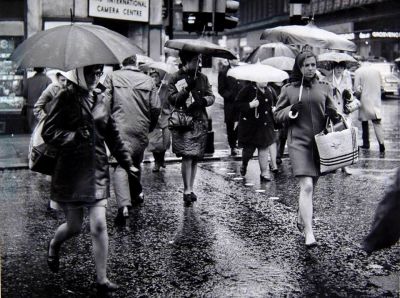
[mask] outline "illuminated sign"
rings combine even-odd
[[[126,20],[140,22],[149,22],[149,0],[89,0],[89,16],[95,17],[115,19]]]
[[[372,36],[374,37],[381,38],[400,38],[400,32],[372,32]]]
[[[366,39],[371,37],[371,34],[369,33],[359,33],[359,38],[362,39]]]

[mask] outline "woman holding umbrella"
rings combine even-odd
[[[288,148],[294,174],[298,179],[300,187],[299,202],[299,210],[297,226],[301,232],[304,232],[306,246],[311,247],[317,245],[312,227],[313,205],[312,201],[314,189],[320,175],[318,153],[315,142],[314,136],[319,133],[324,129],[326,122],[326,114],[333,118],[337,117],[337,113],[333,97],[332,89],[328,83],[319,81],[316,77],[316,56],[311,52],[302,52],[296,58],[291,79],[291,83],[283,87],[274,114],[276,121],[282,123],[286,122],[288,125]]]
[[[110,195],[108,160],[105,146],[105,142],[119,162],[127,171],[131,175],[135,176],[139,170],[132,166],[132,161],[120,138],[114,121],[111,117],[109,103],[104,101],[103,94],[96,87],[103,72],[103,65],[91,65],[71,71],[71,81],[75,82],[71,88],[60,91],[55,100],[55,104],[47,116],[43,128],[42,135],[45,142],[58,148],[58,155],[53,176],[51,190],[51,197],[57,207],[63,210],[67,221],[58,227],[53,238],[49,241],[47,249],[47,259],[48,265],[53,272],[59,272],[59,252],[62,244],[70,238],[80,233],[83,220],[84,209],[88,207],[93,248],[97,277],[97,288],[99,294],[117,290],[118,286],[108,280],[106,272],[108,249],[108,238],[106,222],[106,215],[107,199]]]
[[[176,108],[183,108],[187,114],[193,116],[193,129],[185,131],[172,130],[172,149],[175,154],[182,157],[182,168],[181,168],[184,187],[183,199],[186,206],[190,206],[197,198],[193,191],[193,187],[196,175],[198,160],[203,157],[205,151],[208,123],[207,118],[206,107],[212,105],[215,100],[211,87],[206,76],[200,72],[201,62],[201,55],[192,51],[181,50],[179,54],[182,64],[182,68],[171,76],[168,85],[168,99],[171,105]]]
[[[271,181],[268,166],[268,154],[269,150],[274,152],[271,157],[273,171],[277,169],[276,160],[276,145],[277,137],[275,131],[272,107],[276,101],[276,95],[272,88],[266,83],[250,83],[240,91],[236,99],[235,104],[240,113],[238,129],[238,137],[239,145],[243,146],[242,155],[242,165],[240,169],[241,175],[246,175],[247,167],[249,161],[252,157],[255,149],[258,149],[258,155],[260,170],[261,172],[260,177],[261,181]]]

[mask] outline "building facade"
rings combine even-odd
[[[27,38],[40,31],[62,25],[71,23],[71,11],[74,22],[100,25],[115,31],[127,37],[135,44],[142,48],[144,52],[155,60],[159,60],[163,49],[163,30],[161,13],[162,9],[162,0],[156,0],[33,0],[0,0],[0,134],[8,134],[25,132],[21,111],[23,105],[22,88],[23,82],[28,73],[22,70],[16,70],[9,58],[14,49]]]
[[[302,4],[302,17],[313,17],[317,26],[339,34],[343,34],[356,43],[358,47],[357,54],[364,57],[371,56],[385,57],[389,62],[400,56],[400,21],[400,1],[396,0],[311,0],[309,4]],[[240,2],[240,21],[238,27],[225,32],[222,38],[228,47],[237,51],[242,57],[247,55],[250,51],[259,45],[264,43],[260,38],[262,31],[267,28],[289,24],[290,10],[289,0],[247,0]]]

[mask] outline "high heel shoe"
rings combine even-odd
[[[183,198],[184,204],[186,207],[190,207],[191,206],[193,202],[192,199],[192,195],[190,194],[183,194]]]
[[[48,242],[47,247],[47,262],[48,266],[53,273],[57,273],[59,270],[59,250],[54,249],[55,253],[55,255],[54,256],[50,256],[49,252],[50,250],[50,245],[52,240],[51,238]]]
[[[103,284],[101,284],[97,283],[97,292],[98,296],[107,296],[108,293],[117,291],[120,287],[116,284],[108,280]]]
[[[191,196],[191,200],[194,201],[192,202],[197,201],[197,195],[193,192],[191,192],[190,194]]]
[[[306,236],[305,244],[306,248],[309,248],[307,249],[315,247],[318,245],[316,241],[314,236],[312,234],[311,237],[312,235],[311,239],[307,239],[307,238]]]

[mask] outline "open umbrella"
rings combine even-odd
[[[170,74],[175,72],[179,69],[174,65],[172,64],[168,64],[164,62],[158,62],[154,61],[152,62],[146,63],[139,66],[139,69],[142,71],[147,72],[151,70],[152,69],[161,70],[162,72]]]
[[[268,58],[262,61],[261,60],[261,64],[272,66],[281,70],[286,71],[292,71],[295,61],[295,59],[290,57],[278,56],[279,57],[274,57]]]
[[[21,68],[34,67],[49,67],[64,70],[70,70],[79,67],[96,64],[118,64],[131,55],[143,53],[142,49],[131,43],[129,39],[120,34],[101,26],[86,24],[71,24],[57,27],[37,33],[20,44],[11,55],[11,59]]]
[[[260,83],[267,82],[281,82],[286,79],[288,79],[288,74],[284,71],[283,71],[271,66],[258,63],[250,64],[236,67],[229,69],[227,75],[235,78],[239,80],[251,81]]]
[[[333,52],[328,52],[326,53],[325,53],[318,55],[318,61],[323,62],[321,61],[338,62],[336,63],[343,62],[352,62],[356,63],[358,61],[351,56],[345,53]]]
[[[268,29],[265,29],[261,36],[261,40],[267,40],[273,42],[282,42],[286,44],[305,45],[309,45],[313,47],[317,47],[331,49],[350,51],[356,51],[356,45],[352,42],[341,36],[326,30],[319,28],[311,22],[305,26],[299,25],[280,26]]]
[[[173,39],[169,40],[165,43],[165,47],[178,50],[182,50],[194,52],[210,56],[223,58],[230,59],[237,59],[237,57],[229,50],[220,46],[207,41],[202,39]]]
[[[296,55],[298,51],[295,47],[291,47],[290,45],[286,45],[280,42],[272,42],[274,43],[269,43],[258,46],[245,60],[245,62],[250,63],[256,63],[257,61],[261,61],[270,57],[283,56],[295,58]]]

